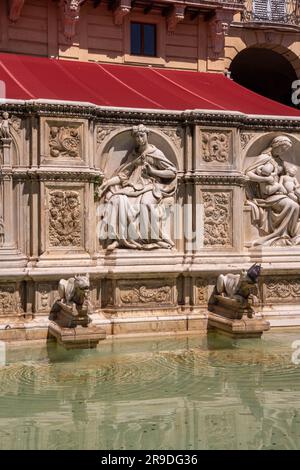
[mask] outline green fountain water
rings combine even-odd
[[[100,343],[98,350],[67,351],[52,343],[45,347],[29,345],[25,348],[10,346],[0,366],[0,449],[236,449],[300,449],[300,367],[297,363],[297,352],[292,346],[293,341],[300,340],[300,330],[266,333],[262,340],[231,341],[214,335],[202,338],[187,337]]]

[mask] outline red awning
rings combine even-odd
[[[6,99],[45,99],[89,102],[102,106],[174,110],[201,109],[205,110],[238,111],[248,114],[291,116],[300,116],[299,110],[278,103],[256,94],[242,87],[221,74],[184,71],[147,67],[80,62],[1,53],[0,58],[0,79],[6,84]]]

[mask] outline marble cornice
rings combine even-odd
[[[63,102],[54,101],[34,100],[23,101],[21,100],[8,100],[0,102],[0,112],[7,111],[11,114],[22,118],[33,117],[52,117],[77,118],[88,119],[99,124],[106,123],[126,124],[130,125],[140,122],[150,125],[167,125],[182,126],[195,125],[225,127],[230,127],[237,128],[241,130],[251,131],[255,130],[270,131],[299,132],[300,126],[300,118],[294,117],[251,115],[247,115],[239,112],[199,110],[188,110],[182,111],[160,110],[125,108],[113,108],[96,106],[91,103]]]
[[[76,170],[58,169],[43,169],[39,168],[35,169],[27,169],[17,168],[12,170],[12,177],[17,180],[27,180],[50,181],[78,181],[93,182],[97,182],[103,178],[103,173],[94,169],[80,169]]]

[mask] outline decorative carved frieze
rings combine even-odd
[[[130,13],[131,7],[131,0],[120,0],[119,4],[116,7],[113,11],[114,21],[115,25],[120,25],[123,23],[123,19],[126,15]]]
[[[82,222],[82,210],[79,192],[72,190],[66,190],[56,189],[49,192],[49,242],[51,247],[60,246],[71,246],[78,247],[82,245],[82,230],[81,226]]]
[[[231,213],[232,197],[232,192],[203,192],[204,214],[204,246],[219,246],[221,247],[232,246],[232,217]]]
[[[299,303],[300,293],[300,279],[285,279],[267,278],[265,281],[265,295],[266,301],[289,301],[287,300],[293,301],[297,300]]]
[[[168,32],[174,32],[176,28],[178,22],[182,21],[184,20],[185,12],[185,5],[175,5],[173,6],[172,6],[168,14],[167,15],[167,26]]]
[[[128,286],[128,288],[123,288],[120,292],[120,299],[123,304],[161,304],[159,305],[171,303],[172,291],[171,286],[155,287],[144,286],[136,287]]]
[[[5,239],[5,227],[4,223],[3,218],[4,217],[0,216],[0,247],[4,245]]]
[[[83,4],[85,0],[60,0],[59,5],[61,13],[61,17],[63,29],[64,34],[67,40],[71,40],[75,36],[76,32],[76,25],[79,20],[80,16],[80,8],[82,4]]]
[[[51,296],[52,288],[51,284],[47,283],[40,283],[37,285],[38,297],[38,301],[37,310],[43,312],[49,312],[51,307]]]
[[[51,157],[56,158],[60,157],[65,158],[80,158],[80,146],[81,142],[80,135],[78,129],[71,127],[58,126],[54,126],[50,128],[49,144],[50,152]]]
[[[22,305],[21,307],[20,293],[19,286],[15,283],[9,283],[5,284],[0,284],[0,316],[4,316],[8,314],[10,315],[14,314],[17,315],[23,312]]]
[[[9,17],[10,21],[15,22],[20,18],[23,6],[24,6],[25,0],[10,0],[9,3]]]
[[[254,136],[256,134],[252,133],[241,133],[240,136],[241,146],[243,150]]]
[[[115,130],[116,130],[116,127],[108,126],[98,126],[97,129],[96,133],[97,137],[97,144],[99,145],[103,144],[102,143],[105,139],[107,137]]]
[[[246,178],[243,174],[229,175],[212,175],[192,173],[181,174],[179,173],[178,177],[180,181],[187,183],[193,183],[201,185],[209,185],[236,186],[243,187],[246,182]]]
[[[220,163],[227,162],[229,160],[230,134],[227,132],[206,132],[202,134],[202,141],[203,159],[205,162],[209,162],[216,161]]]

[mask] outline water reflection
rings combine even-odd
[[[206,338],[183,338],[101,344],[100,350],[82,351],[67,351],[51,343],[47,348],[35,348],[7,351],[7,366],[0,367],[0,449],[277,449],[298,449],[300,445],[300,367],[291,363],[291,343],[300,336],[300,332],[268,334],[263,340],[232,341],[211,335]]]

